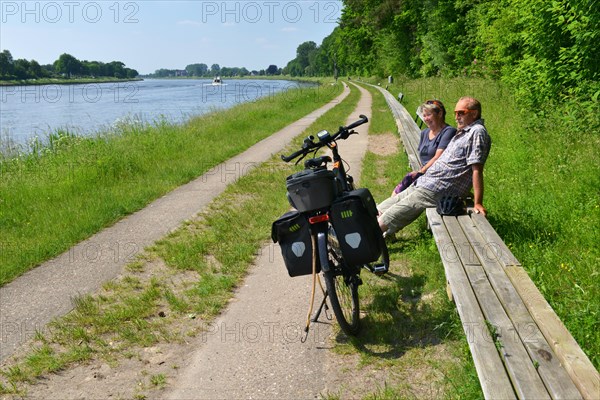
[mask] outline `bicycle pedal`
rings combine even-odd
[[[387,273],[388,272],[388,268],[383,264],[376,264],[378,265],[374,265],[370,268],[371,272],[375,274],[376,275],[383,275]]]

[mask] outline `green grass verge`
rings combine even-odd
[[[183,125],[161,123],[154,125],[124,124],[115,131],[93,138],[76,137],[64,131],[50,135],[48,146],[35,145],[29,154],[0,158],[0,285],[4,284],[37,265],[65,251],[75,244],[124,217],[142,208],[154,199],[191,180],[329,101],[341,92],[341,85],[324,85],[317,88],[306,88],[288,91],[223,111],[196,118]]]

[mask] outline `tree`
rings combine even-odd
[[[14,60],[13,67],[14,65],[14,76],[18,79],[26,79],[30,78],[29,71],[30,67],[30,63],[28,60],[24,59],[16,59],[18,60]]]
[[[39,78],[44,77],[44,72],[42,68],[38,62],[34,60],[31,60],[29,64],[28,73],[29,76],[33,78]]]
[[[213,64],[211,67],[210,71],[211,75],[213,75],[215,76],[220,74],[221,72],[221,66],[220,68],[219,64]]]
[[[108,64],[112,66],[112,74],[109,76],[113,76],[117,78],[125,78],[126,76],[126,72],[124,68],[125,64],[119,61],[114,61]]]
[[[9,76],[13,74],[13,58],[9,50],[3,50],[0,54],[0,76],[4,77]]]
[[[278,71],[278,69],[276,65],[269,65],[269,66],[266,71],[266,74],[269,75],[276,75]]]
[[[126,68],[126,77],[130,79],[135,78],[139,75],[138,71],[134,69]]]
[[[71,55],[67,54],[68,53],[64,53],[55,61],[54,66],[57,73],[63,74],[69,77],[80,72],[81,66],[81,62]]]
[[[297,51],[297,55],[296,59],[298,63],[300,68],[303,70],[310,65],[311,58],[317,50],[317,46],[315,42],[311,41],[307,41],[298,46]]]
[[[185,69],[191,77],[192,76],[206,76],[208,73],[208,67],[206,64],[202,63],[197,63],[195,64],[191,64],[185,67]]]
[[[88,74],[94,77],[101,76],[103,76],[103,64],[96,61],[91,61],[93,62],[85,63],[87,68]]]

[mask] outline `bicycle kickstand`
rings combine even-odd
[[[330,320],[333,318],[329,316],[327,312],[329,308],[326,303],[326,302],[328,295],[326,291],[325,291],[323,299],[319,308],[312,319],[311,322],[316,322],[318,319],[324,307],[325,311],[326,319]]]

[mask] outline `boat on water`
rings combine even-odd
[[[223,82],[220,76],[216,76],[213,80],[212,85],[216,86],[218,85],[222,85],[223,83]]]

